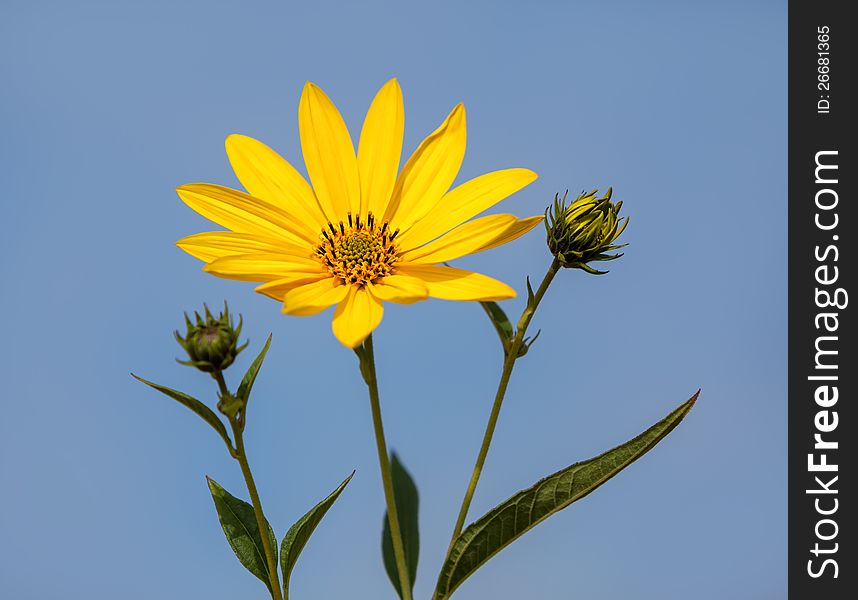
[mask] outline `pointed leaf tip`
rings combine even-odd
[[[177,401],[193,411],[209,424],[220,436],[224,441],[228,448],[232,449],[232,443],[230,438],[223,423],[209,407],[197,399],[187,394],[149,381],[131,373],[132,377],[152,388]]]
[[[535,298],[535,295],[528,275],[526,278],[526,283],[528,298],[528,306],[530,306]]]
[[[311,509],[294,524],[290,528],[285,535],[281,544],[280,553],[280,565],[283,578],[283,584],[284,594],[288,596],[288,588],[291,574],[299,556],[314,530],[345,488],[355,474],[354,469],[351,474],[328,496]]]
[[[446,600],[463,582],[492,557],[519,537],[552,515],[592,492],[650,450],[676,427],[694,406],[700,391],[688,399],[663,419],[635,438],[594,458],[576,463],[539,481],[531,487],[517,493],[468,526],[453,544],[440,573],[433,600]]]
[[[236,396],[246,405],[258,374],[273,338],[273,334],[269,334],[268,338],[259,354],[254,360],[243,377],[236,392]]]

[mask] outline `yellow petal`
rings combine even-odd
[[[218,258],[240,254],[283,252],[296,255],[309,254],[309,249],[305,246],[292,245],[269,237],[243,233],[217,231],[200,233],[185,237],[176,242],[177,246],[192,256],[206,262],[210,262]]]
[[[401,258],[407,263],[433,264],[450,260],[479,251],[482,246],[490,243],[517,221],[515,215],[501,214],[482,217],[466,222],[440,238],[421,247],[404,252]]]
[[[464,106],[460,104],[454,108],[440,127],[426,138],[408,160],[398,178],[390,202],[385,213],[384,220],[390,221],[393,228],[399,228],[404,231],[433,208],[447,191],[456,178],[464,156],[466,144],[466,123]]]
[[[399,235],[400,243],[418,245],[432,240],[489,208],[534,181],[537,177],[536,173],[527,169],[515,168],[488,173],[464,183],[449,191],[429,213],[408,230]]]
[[[311,257],[307,258],[282,254],[257,253],[236,255],[219,258],[206,265],[202,270],[220,277],[244,281],[266,282],[285,277],[294,272],[309,272],[314,273],[323,271],[323,267],[319,261]]]
[[[516,293],[514,289],[497,280],[478,273],[450,267],[425,265],[407,265],[397,269],[405,274],[420,278],[426,283],[431,297],[448,300],[477,301],[503,300],[515,297]]]
[[[295,219],[273,204],[235,190],[214,184],[197,183],[180,186],[177,190],[178,195],[189,207],[208,219],[231,230],[241,233],[257,234],[266,237],[278,238],[295,245],[316,244],[318,235],[308,236],[304,228],[296,223]]]
[[[330,219],[323,212],[309,184],[287,161],[264,143],[243,135],[230,135],[226,140],[225,144],[228,157],[238,179],[250,194],[280,207],[291,215],[313,235],[317,235]]]
[[[479,252],[497,247],[514,240],[531,230],[544,220],[544,216],[538,215],[522,219],[517,221],[511,225],[496,238],[490,242],[473,252]]]
[[[335,223],[346,218],[348,212],[360,214],[360,185],[357,162],[351,137],[337,108],[322,90],[308,81],[304,88],[299,105],[299,131],[304,160],[317,197],[326,215]]]
[[[401,89],[395,78],[387,82],[376,95],[367,113],[360,136],[357,158],[361,185],[361,200],[364,218],[367,212],[371,212],[378,218],[383,215],[392,194],[400,161],[404,127],[404,109]]]
[[[321,280],[294,288],[286,292],[283,296],[282,312],[294,316],[308,316],[316,314],[341,301],[346,295],[352,286],[343,284],[332,277],[327,277]]]
[[[374,297],[367,289],[354,286],[346,286],[350,288],[347,297],[339,303],[334,313],[332,324],[333,333],[341,343],[350,348],[354,348],[363,342],[382,320],[383,312],[383,306],[382,301]]]
[[[405,275],[396,274],[394,275],[389,275],[380,280],[367,286],[371,293],[380,300],[404,304],[410,304],[419,301],[426,300],[428,296],[428,289],[425,283],[419,278]]]
[[[318,281],[331,276],[328,272],[310,272],[296,271],[284,277],[268,282],[256,287],[255,291],[262,294],[282,302],[286,293],[291,290],[300,286]]]

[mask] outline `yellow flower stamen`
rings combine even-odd
[[[319,244],[315,251],[316,255],[329,272],[343,283],[362,286],[393,273],[394,266],[399,259],[399,251],[394,241],[399,230],[391,231],[387,221],[377,228],[373,214],[369,213],[366,222],[361,222],[360,216],[348,215],[348,223],[339,222],[338,227],[329,222],[327,228],[322,230]]]

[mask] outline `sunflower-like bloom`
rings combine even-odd
[[[397,175],[403,138],[404,113],[401,89],[394,78],[382,87],[370,106],[361,131],[357,154],[340,112],[320,88],[307,82],[299,104],[299,133],[304,160],[312,187],[289,163],[262,142],[237,134],[226,139],[226,150],[233,169],[247,193],[212,184],[194,183],[177,188],[180,198],[195,211],[231,231],[204,232],[181,239],[177,246],[206,263],[204,270],[219,277],[260,283],[256,291],[282,302],[282,311],[288,315],[308,316],[336,304],[332,325],[334,334],[346,347],[357,347],[382,320],[384,301],[407,304],[431,298],[478,301],[514,298],[514,289],[485,275],[437,264],[501,245],[526,233],[542,220],[542,216],[520,219],[508,213],[472,218],[535,180],[537,175],[528,169],[510,169],[488,173],[450,189],[463,159],[466,144],[465,109],[459,103],[437,130],[424,139]]]

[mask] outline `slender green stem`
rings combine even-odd
[[[235,452],[233,456],[239,463],[249,493],[262,543],[268,569],[269,581],[273,600],[283,600],[283,595],[281,591],[274,550],[271,546],[268,534],[268,524],[263,512],[262,506],[252,473],[247,460],[243,437],[243,418],[237,415],[230,422],[235,442]],[[214,376],[217,381],[222,397],[230,394],[221,373],[217,372]]]
[[[374,355],[372,334],[366,340],[358,353],[361,363],[361,372],[368,386],[374,430],[386,504],[389,525],[392,539],[392,543],[402,596],[402,600],[411,600],[412,596],[408,570],[394,494],[390,463],[384,432],[381,414]]]
[[[458,516],[448,550],[448,554],[455,541],[461,533],[486,459],[511,375],[516,361],[524,341],[526,331],[539,304],[560,267],[559,261],[554,259],[540,285],[526,306],[518,322],[516,332],[506,352],[501,375],[494,401],[477,459]]]
[[[263,512],[261,503],[251,471],[246,456],[243,439],[243,433],[234,425],[233,430],[236,440],[237,459],[240,465],[252,503],[264,550],[268,567],[270,584],[272,588],[272,597],[276,600],[282,599],[276,561],[268,534],[268,526]]]

